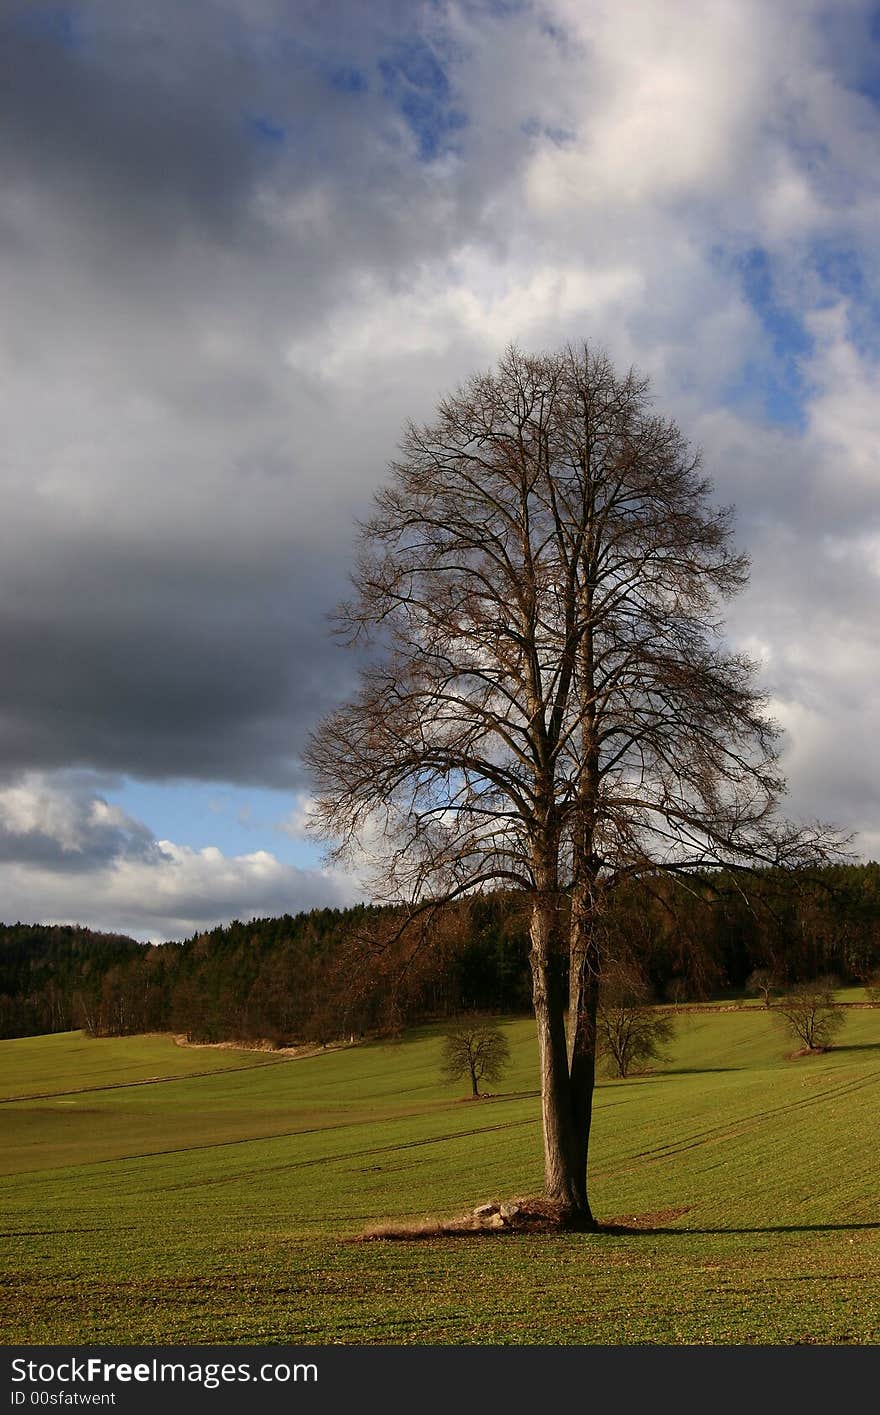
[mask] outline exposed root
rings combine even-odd
[[[635,1214],[621,1215],[600,1224],[541,1196],[531,1196],[507,1201],[483,1204],[467,1214],[456,1218],[389,1221],[371,1226],[353,1241],[359,1242],[378,1241],[412,1241],[477,1235],[558,1234],[570,1232],[592,1232],[608,1235],[624,1235],[662,1231],[689,1212],[692,1206],[682,1206]]]
[[[583,1228],[596,1228],[595,1224],[580,1224],[563,1206],[541,1197],[533,1196],[480,1205],[467,1215],[445,1220],[390,1221],[372,1226],[359,1236],[358,1241],[407,1241],[478,1234],[485,1235],[507,1235],[519,1233],[556,1233]]]

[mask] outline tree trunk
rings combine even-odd
[[[592,1229],[595,1225],[587,1198],[586,1177],[586,1140],[577,1133],[579,1119],[573,1104],[574,1094],[569,1070],[565,1024],[565,1000],[561,969],[562,952],[555,898],[542,892],[535,898],[531,926],[531,961],[534,1007],[539,1045],[545,1172],[545,1191],[548,1198],[559,1204],[569,1226]],[[579,1082],[579,1095],[584,1086]]]
[[[576,888],[572,897],[569,979],[568,1054],[574,1136],[577,1147],[577,1166],[583,1172],[586,1210],[592,1219],[586,1195],[586,1180],[596,1067],[597,1015],[599,989],[600,960],[595,933],[594,906],[591,889]]]

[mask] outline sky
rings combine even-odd
[[[310,729],[353,688],[355,663],[329,634],[328,615],[346,588],[357,532],[408,419],[427,420],[441,397],[496,361],[510,341],[533,353],[587,340],[649,376],[657,405],[700,447],[719,502],[736,504],[736,542],[752,556],[751,585],[728,612],[729,642],[753,655],[785,736],[786,814],[851,830],[858,858],[880,858],[880,6],[856,0],[386,0],[155,0],[5,1],[0,18],[0,695],[0,920],[77,923],[160,941],[229,921],[357,901],[361,885],[327,866],[303,831],[310,789],[299,756]]]

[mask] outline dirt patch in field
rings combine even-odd
[[[499,1202],[491,1202],[479,1206],[469,1213],[455,1218],[390,1221],[373,1225],[354,1240],[358,1242],[381,1241],[414,1241],[447,1237],[482,1235],[488,1236],[567,1232],[577,1227],[562,1207],[538,1195]]]
[[[202,1049],[248,1051],[253,1051],[279,1057],[299,1057],[316,1055],[354,1045],[354,1043],[331,1043],[324,1046],[314,1043],[286,1046],[279,1046],[268,1040],[240,1041],[224,1041],[213,1043],[189,1041],[184,1034],[172,1034],[172,1039],[178,1047],[189,1049]]]
[[[429,1218],[409,1221],[390,1221],[371,1226],[353,1241],[409,1241],[479,1235],[493,1236],[523,1234],[556,1234],[577,1231],[579,1226],[561,1206],[538,1195],[501,1202],[487,1203],[460,1217],[445,1220]],[[628,1234],[661,1232],[690,1211],[692,1206],[678,1206],[644,1213],[623,1215],[598,1223],[593,1231],[599,1234]]]

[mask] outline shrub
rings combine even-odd
[[[748,993],[762,997],[764,1009],[769,1008],[771,994],[778,988],[778,982],[775,974],[771,969],[760,967],[753,970],[747,979],[745,986]]]
[[[809,1052],[821,1052],[828,1049],[834,1036],[844,1024],[846,1014],[833,1002],[833,979],[819,978],[811,982],[802,984],[793,989],[775,1005],[775,1011],[791,1035]]]
[[[625,1078],[635,1068],[660,1057],[662,1045],[671,1039],[674,1029],[670,1016],[650,1005],[650,990],[641,972],[632,965],[617,965],[602,984],[597,1015],[597,1046],[612,1074]]]
[[[508,1041],[501,1030],[483,1018],[461,1018],[448,1029],[442,1043],[442,1077],[451,1082],[466,1074],[470,1079],[473,1097],[479,1097],[479,1081],[495,1082],[499,1079],[510,1058]]]

